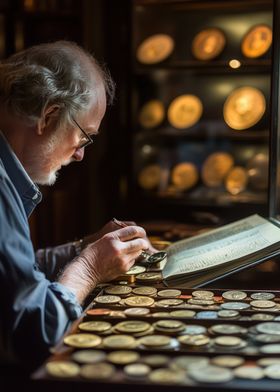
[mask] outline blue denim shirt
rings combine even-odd
[[[42,197],[39,190],[29,177],[18,159],[10,147],[2,133],[0,131],[0,364],[31,362],[35,363],[40,361],[47,355],[49,347],[55,345],[62,336],[72,321],[81,315],[82,309],[73,293],[65,287],[57,282],[49,280],[42,271],[48,267],[42,268],[43,263],[39,266],[37,262],[30,236],[28,221],[29,216]],[[50,252],[45,253],[41,251],[39,256],[47,256]],[[50,268],[55,269],[54,264]],[[54,258],[50,258],[53,263]]]

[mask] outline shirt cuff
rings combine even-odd
[[[65,309],[68,315],[71,320],[74,320],[80,317],[83,311],[82,307],[81,306],[78,302],[74,293],[64,286],[57,282],[50,283],[50,287],[65,305]]]

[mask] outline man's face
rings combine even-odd
[[[82,161],[84,154],[84,148],[79,148],[80,141],[83,135],[79,128],[74,125],[65,129],[57,129],[55,132],[47,134],[36,148],[36,151],[30,156],[27,170],[30,176],[35,183],[43,185],[52,185],[55,183],[58,173],[62,166],[66,166],[73,161]],[[106,97],[104,88],[101,82],[95,86],[95,93],[91,100],[90,108],[86,113],[75,119],[85,132],[92,136],[97,135],[99,127],[106,110]]]

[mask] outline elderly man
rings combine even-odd
[[[66,41],[37,45],[12,56],[0,64],[0,363],[22,363],[36,365],[48,353],[48,348],[56,343],[73,320],[81,315],[83,302],[99,282],[109,281],[130,268],[143,249],[152,248],[142,228],[132,224],[121,229],[112,222],[106,225],[85,248],[75,243],[34,253],[28,225],[28,217],[41,199],[41,194],[36,184],[54,184],[58,170],[72,162],[82,160],[85,146],[92,142],[92,136],[96,135],[105,112],[107,98],[113,96],[113,84],[108,73],[100,67],[93,57],[75,44]]]

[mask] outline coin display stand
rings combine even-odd
[[[105,285],[87,308],[84,315],[73,326],[53,352],[53,356],[36,373],[34,378],[38,380],[47,380],[59,383],[69,381],[78,383],[80,390],[87,384],[102,385],[102,389],[109,390],[118,387],[132,387],[138,391],[147,386],[157,390],[165,386],[171,390],[183,387],[187,390],[204,390],[274,391],[279,390],[280,371],[280,291],[262,291],[171,289],[166,289],[161,286],[143,285],[112,284]]]
[[[214,209],[224,218],[233,213],[234,219],[251,211],[263,213],[267,198],[268,184],[262,182],[260,178],[268,178],[268,155],[270,122],[269,108],[272,42],[273,0],[215,1],[180,1],[180,5],[173,1],[154,1],[138,0],[132,2],[131,69],[131,104],[129,108],[130,118],[129,133],[132,143],[131,157],[132,167],[128,202],[136,213],[141,212],[141,219],[151,219],[155,216],[171,215],[180,218],[182,206],[188,206],[192,211],[204,208]]]

